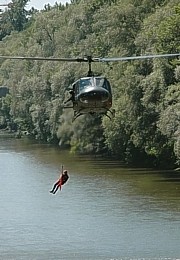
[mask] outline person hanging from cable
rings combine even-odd
[[[67,170],[63,170],[63,164],[62,167],[59,179],[57,180],[52,189],[50,192],[50,193],[55,194],[58,190],[59,188],[61,191],[61,186],[65,184],[69,178]]]

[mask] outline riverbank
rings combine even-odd
[[[1,130],[0,131],[0,138],[21,138],[22,137],[22,133],[18,131],[14,132],[16,131],[3,130],[5,129]]]
[[[12,137],[13,138],[14,136],[14,139],[16,134],[13,132],[6,131],[2,130],[0,130],[0,138],[4,138],[9,137],[7,138]]]
[[[171,167],[167,167],[167,165],[156,166],[151,163],[153,162],[147,163],[149,162],[144,162],[138,163],[128,164],[122,161],[121,160],[122,165],[126,166],[124,167],[142,168],[147,168],[157,170],[169,170],[173,171],[180,172],[180,167],[176,165],[175,165]],[[26,131],[12,131],[5,129],[1,129],[0,132],[0,138],[14,138],[19,139],[25,137],[32,137],[29,139],[32,139],[37,142],[40,143],[49,144],[46,142],[41,140],[41,141],[36,139],[32,136]],[[111,155],[99,154],[79,154],[80,156],[92,156],[97,159],[98,158],[105,158],[106,160],[110,159],[111,161],[112,159],[115,161],[120,162],[117,158]],[[70,148],[68,149],[68,147],[60,147],[60,149],[64,150],[64,149],[69,150],[70,154]],[[51,143],[51,145],[58,146],[58,145]],[[76,155],[78,155],[78,154],[77,152]]]

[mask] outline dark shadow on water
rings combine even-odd
[[[178,181],[180,185],[180,178],[167,178],[169,179],[159,180],[157,181],[160,182],[173,182],[178,183]]]
[[[180,184],[180,172],[172,171],[162,171],[158,172],[163,176],[163,179],[159,180],[155,180],[158,182],[174,182],[178,183],[179,182]]]

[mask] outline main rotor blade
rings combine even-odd
[[[132,60],[145,59],[158,58],[167,57],[171,57],[180,56],[180,53],[175,53],[177,54],[163,54],[151,55],[135,56],[127,57],[107,58],[93,58],[93,61],[106,62],[124,61]]]
[[[48,58],[44,57],[29,57],[13,56],[0,56],[0,59],[6,59],[21,60],[34,60],[35,62],[35,60],[39,61],[37,60],[42,61],[60,61],[75,62],[85,62],[89,61],[85,58],[54,58],[46,57]]]
[[[78,58],[62,58],[44,57],[32,57],[14,56],[0,56],[0,59],[4,59],[21,60],[25,60],[49,61],[55,61],[74,62],[108,62],[125,61],[132,60],[145,59],[158,58],[167,57],[171,57],[180,56],[180,53],[175,53],[177,54],[162,54],[152,55],[134,56],[128,57],[102,58],[93,58],[86,56],[88,57]]]

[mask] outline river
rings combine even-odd
[[[38,143],[27,139],[0,138],[0,181],[1,185],[0,192],[0,259],[11,260],[42,260],[60,259],[69,260],[127,260],[134,259],[163,260],[180,259],[180,176],[179,172],[157,171],[146,169],[138,169],[128,168],[115,161],[98,158],[92,158],[85,156],[74,156],[51,145]],[[70,177],[69,181],[53,196],[49,191],[58,177],[62,164],[68,169]]]

